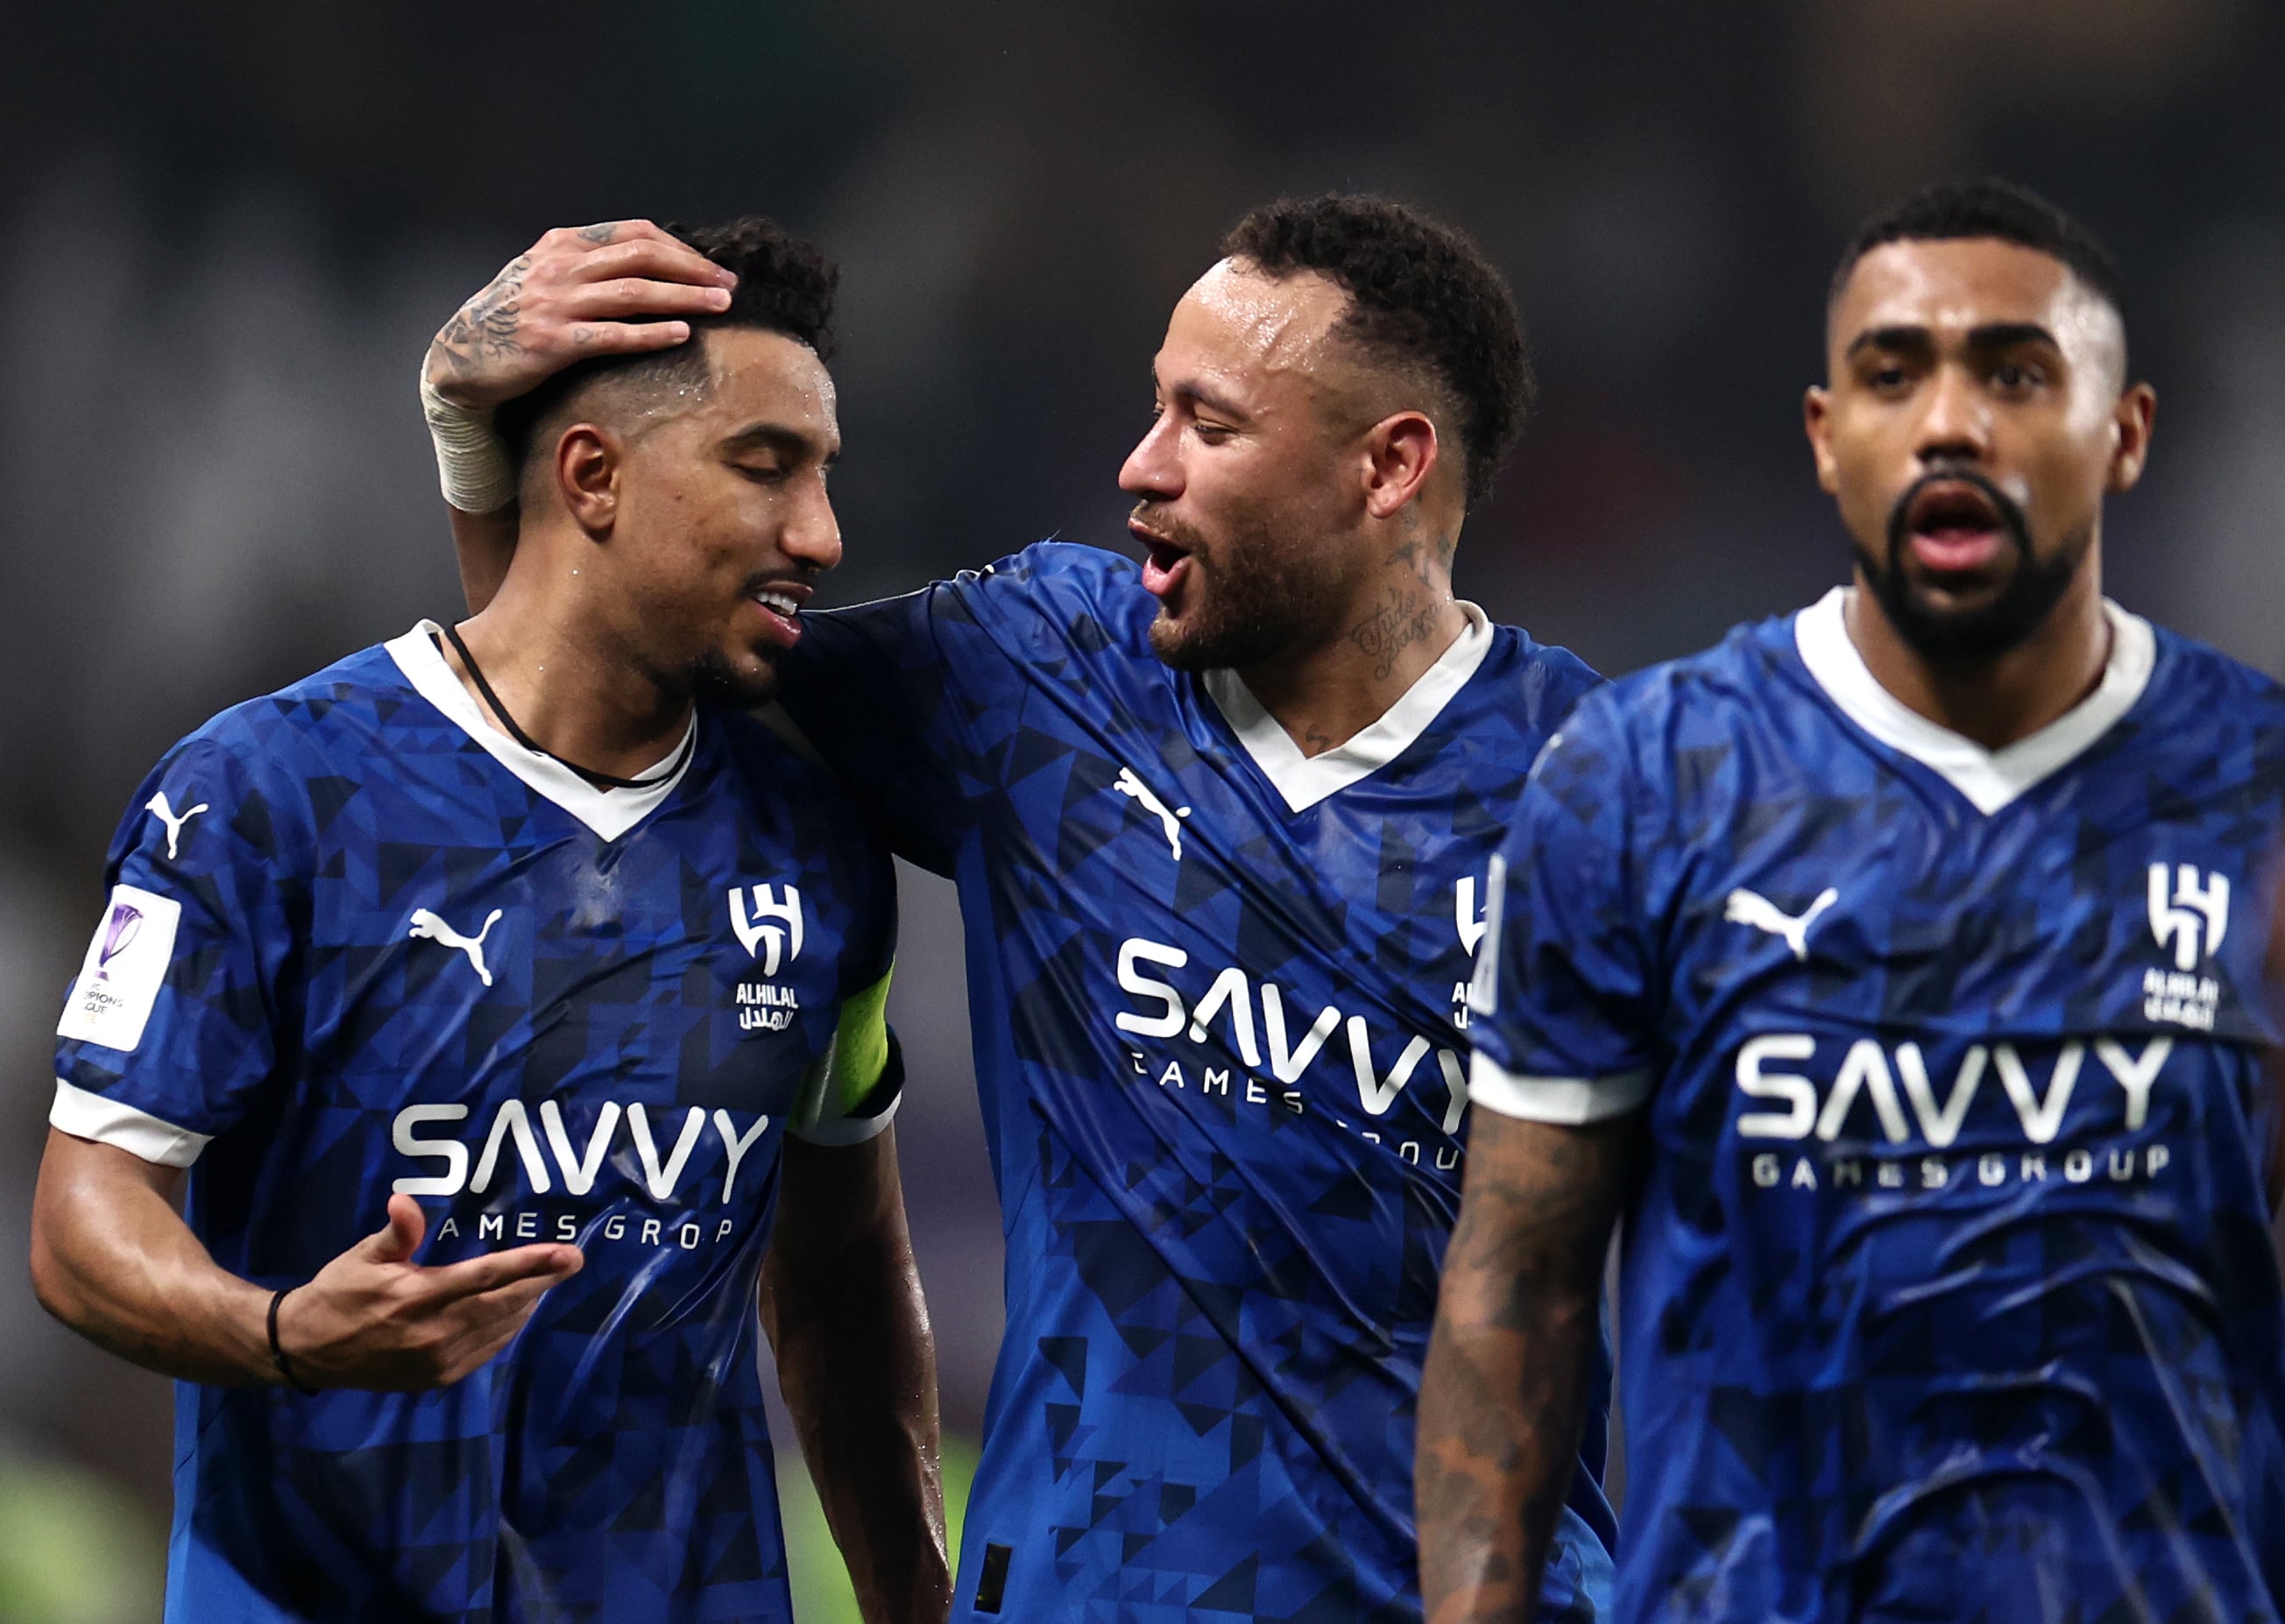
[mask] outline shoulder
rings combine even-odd
[[[307,858],[310,838],[372,773],[382,718],[413,695],[383,649],[374,647],[294,683],[217,713],[165,752],[131,797],[112,845],[114,866],[160,828],[169,853],[185,852],[193,864],[226,853],[231,864],[288,862],[291,853]],[[211,829],[227,835],[222,846],[205,837]]]
[[[822,669],[899,647],[908,657],[920,646],[933,649],[927,657],[905,663],[932,666],[948,651],[977,640],[1003,647],[1018,657],[1037,656],[1046,646],[1061,643],[1081,652],[1099,651],[1116,645],[1144,646],[1157,603],[1141,585],[1139,567],[1121,555],[1089,545],[1050,538],[977,569],[966,569],[907,593],[805,616],[808,632],[781,667],[796,689]]]
[[[1082,543],[1048,539],[976,570],[962,572],[942,584],[981,619],[1034,618],[1082,644],[1133,641],[1143,635],[1156,613],[1156,601],[1142,585],[1139,566],[1123,555]]]
[[[1041,592],[1059,592],[1066,596],[1087,597],[1100,592],[1140,589],[1140,567],[1122,554],[1090,545],[1052,537],[1037,542],[979,570],[962,572],[961,579],[990,579],[1012,588],[1020,586]]]
[[[2209,720],[2235,726],[2250,736],[2265,736],[2273,749],[2285,725],[2285,686],[2265,673],[2195,639],[2150,622],[2154,648],[2148,697],[2157,708],[2194,712],[2211,708]]]
[[[1605,684],[1603,677],[1567,648],[1536,642],[1520,627],[1496,624],[1492,626],[1493,640],[1481,672],[1508,704],[1519,707],[1528,722],[1550,727],[1567,715],[1584,695]]]
[[[2170,780],[2246,786],[2250,781],[2272,790],[2285,783],[2285,685],[2200,641],[2153,624],[2150,677],[2140,702],[2129,713],[2132,745],[2175,758],[2165,772]]]
[[[361,772],[371,761],[373,739],[416,694],[383,646],[376,644],[298,681],[221,711],[179,741],[162,757],[161,772],[177,763],[225,763],[249,780],[283,785],[312,770]]]
[[[1673,744],[1693,734],[1731,731],[1768,705],[1772,694],[1798,686],[1800,662],[1792,646],[1794,616],[1784,616],[1737,626],[1717,645],[1685,656],[1657,663],[1597,686],[1580,701],[1563,731],[1567,737]]]
[[[1418,759],[1433,794],[1448,793],[1441,774],[1454,765],[1465,773],[1474,794],[1511,795],[1520,789],[1531,764],[1583,695],[1600,685],[1601,678],[1567,650],[1538,645],[1517,627],[1493,625],[1489,645],[1467,679],[1422,732],[1430,747]]]

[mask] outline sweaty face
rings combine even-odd
[[[1121,470],[1120,487],[1138,498],[1129,528],[1148,551],[1142,582],[1161,601],[1150,635],[1160,658],[1182,670],[1248,666],[1337,638],[1358,569],[1339,540],[1354,521],[1342,498],[1339,457],[1354,433],[1338,422],[1330,381],[1342,364],[1327,351],[1332,328],[1346,311],[1347,295],[1333,282],[1311,273],[1276,279],[1227,259],[1211,269],[1178,303],[1154,365],[1154,421]]]
[[[2101,498],[2139,473],[2123,389],[2124,333],[2116,313],[2052,256],[1996,239],[1885,244],[1860,259],[1830,314],[1827,388],[1811,392],[1809,425],[1823,486],[1836,496],[1864,582],[1901,637],[1926,658],[1952,663],[1988,662],[2037,632],[2079,576],[2099,528]]]
[[[625,438],[617,508],[604,564],[624,605],[624,636],[666,689],[747,706],[765,702],[774,689],[774,663],[801,636],[797,617],[818,575],[838,561],[842,544],[826,489],[827,469],[840,448],[835,389],[824,365],[808,347],[781,333],[720,328],[705,333],[711,383],[689,399],[667,404]]]

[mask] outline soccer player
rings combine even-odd
[[[1505,286],[1472,243],[1392,203],[1335,196],[1256,210],[1175,308],[1155,365],[1155,419],[1120,475],[1148,561],[1054,542],[889,602],[814,616],[784,669],[784,706],[914,859],[961,885],[984,1115],[1006,1222],[1008,1321],[962,1542],[956,1618],[1414,1620],[1419,1617],[1410,1479],[1414,1402],[1464,1153],[1467,963],[1480,928],[1479,884],[1532,757],[1593,674],[1452,596],[1450,569],[1464,513],[1485,496],[1527,404],[1524,344]],[[517,352],[484,366],[449,333],[431,381],[484,387],[587,343],[635,341],[598,320],[603,308],[569,247],[536,261],[518,295]],[[1551,1617],[1598,1617],[1606,1594],[1610,1525],[1595,1437],[1575,1460],[1546,1604]],[[455,526],[484,577],[503,529],[462,514]]]
[[[181,1380],[169,1620],[262,1621],[787,1620],[791,1617],[755,1344],[758,1279],[789,1401],[873,1624],[944,1616],[931,1349],[909,1252],[889,1126],[901,1074],[883,1018],[895,906],[889,859],[828,777],[745,715],[800,633],[795,613],[841,549],[823,479],[839,443],[827,355],[832,268],[766,221],[695,238],[719,267],[695,342],[666,357],[611,359],[558,381],[531,411],[515,562],[487,610],[455,630],[429,624],[212,720],[170,752],[137,792],[110,851],[111,898],[60,1023],[53,1123],[35,1201],[33,1267],[43,1302],[96,1343]]]
[[[1620,1364],[1629,1456],[1615,1617],[1622,1620],[2276,1620],[2285,1602],[2285,1322],[2265,1187],[2275,1149],[2261,1056],[2277,1035],[2262,976],[2266,858],[2285,812],[2285,694],[2263,677],[2108,602],[2100,583],[2102,506],[2144,471],[2155,401],[2129,370],[2119,273],[2085,229],[2030,192],[1990,181],[1938,186],[1881,215],[1848,249],[1829,295],[1826,383],[1805,404],[1815,463],[1853,547],[1853,585],[1589,697],[1538,764],[1504,849],[1473,995],[1475,1140],[1422,1404],[1420,1499],[1425,1589],[1435,1620],[1527,1620],[1575,1435],[1605,1245],[1624,1212]]]

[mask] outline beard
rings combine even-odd
[[[695,643],[700,652],[662,663],[664,668],[677,672],[679,691],[697,703],[736,710],[756,710],[773,701],[779,684],[777,667],[782,648],[772,643],[750,648],[753,663],[734,659],[733,653],[718,641],[719,628],[689,616],[684,621],[687,636],[677,639],[684,650]],[[811,580],[811,573],[794,577],[784,572],[757,572],[740,584],[739,597],[747,600],[790,579]],[[666,624],[671,616],[663,609],[655,617],[657,624]]]
[[[689,662],[684,671],[684,691],[698,704],[750,710],[764,706],[773,699],[779,684],[773,659],[766,662],[750,672],[738,671],[719,649],[711,647]]]
[[[1136,520],[1189,551],[1191,574],[1182,588],[1186,610],[1178,622],[1162,607],[1148,632],[1155,653],[1170,668],[1188,671],[1247,668],[1329,639],[1339,627],[1346,595],[1341,580],[1310,537],[1297,536],[1263,510],[1244,511],[1221,541],[1209,543],[1197,530],[1153,509],[1147,501],[1135,508]]]
[[[2042,626],[2077,577],[2093,540],[2092,522],[2064,537],[2053,555],[2041,560],[2032,546],[2027,518],[2020,506],[1979,472],[1941,467],[1920,477],[1897,498],[1888,522],[1886,556],[1877,557],[1860,543],[1851,543],[1855,559],[1876,601],[1905,644],[1933,666],[1954,668],[1983,666],[2021,645]],[[1982,604],[1959,608],[1941,607],[1909,575],[1906,558],[1910,507],[1925,486],[1939,482],[1971,484],[1991,501],[2015,566],[1998,591]]]

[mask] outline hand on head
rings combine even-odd
[[[550,230],[456,311],[431,341],[423,378],[446,402],[480,411],[528,393],[541,381],[579,360],[671,348],[691,336],[687,318],[726,310],[737,277],[647,220]]]

